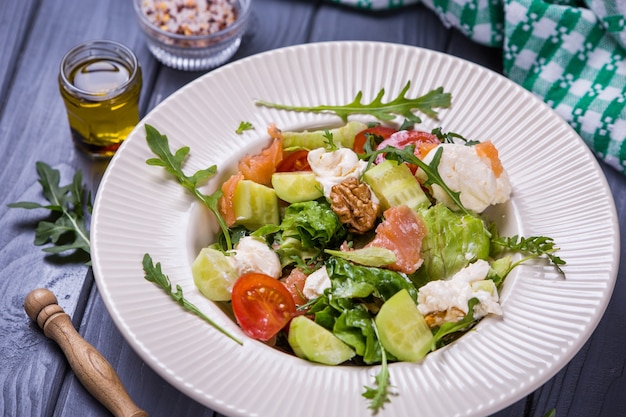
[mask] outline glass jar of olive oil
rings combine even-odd
[[[59,87],[66,108],[73,141],[78,148],[94,158],[110,158],[139,121],[139,99],[142,82],[141,70],[137,57],[128,47],[116,42],[97,40],[79,45],[70,50],[62,59],[59,76]]]

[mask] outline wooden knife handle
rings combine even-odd
[[[53,293],[46,289],[35,289],[28,294],[24,303],[25,311],[32,321],[36,321],[46,336],[57,342],[63,351],[71,367],[78,378],[87,390],[116,417],[147,417],[147,413],[136,406],[128,394],[115,371],[106,359],[76,331],[69,316],[58,304],[57,299]]]

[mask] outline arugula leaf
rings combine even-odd
[[[253,130],[254,128],[253,124],[250,122],[245,121],[241,121],[238,127],[235,132],[235,133],[240,135],[241,134],[245,131],[248,130]]]
[[[225,238],[226,244],[228,250],[232,249],[232,245],[228,227],[219,210],[218,205],[222,193],[220,188],[209,196],[204,194],[197,188],[217,173],[217,167],[214,165],[208,168],[198,171],[191,176],[187,176],[183,171],[182,166],[190,151],[189,147],[182,147],[172,154],[167,137],[159,133],[157,129],[150,125],[145,124],[147,145],[158,158],[151,158],[145,161],[149,165],[160,166],[177,179],[179,183],[212,211],[216,218]]]
[[[511,237],[497,237],[492,240],[492,244],[498,245],[507,249],[527,254],[527,256],[511,264],[507,273],[522,263],[532,259],[544,256],[548,259],[560,274],[565,275],[560,266],[565,265],[565,261],[554,253],[560,249],[556,247],[552,238],[543,236],[532,236],[527,238],[515,235]]]
[[[368,104],[361,103],[363,91],[359,91],[351,103],[344,105],[322,105],[309,107],[305,106],[289,106],[260,100],[256,101],[256,105],[273,108],[301,112],[311,112],[315,113],[326,112],[333,112],[346,123],[349,115],[356,114],[369,114],[380,120],[387,121],[393,120],[397,116],[401,116],[414,123],[421,123],[421,119],[412,111],[416,109],[436,120],[438,113],[435,109],[450,107],[452,94],[444,92],[443,87],[439,87],[420,97],[414,98],[404,97],[411,86],[409,80],[397,97],[386,103],[382,101],[385,91],[383,87],[372,102]]]
[[[373,415],[377,415],[380,410],[384,409],[384,405],[391,402],[390,395],[398,395],[390,391],[392,386],[390,382],[390,374],[388,369],[386,353],[380,341],[379,333],[374,320],[372,318],[371,322],[377,339],[380,346],[382,358],[381,363],[381,370],[375,377],[375,387],[365,386],[365,392],[361,393],[364,398],[371,400],[368,408],[372,410]]]
[[[153,264],[153,261],[150,255],[145,253],[142,262],[146,280],[155,284],[165,291],[170,297],[186,310],[198,316],[222,333],[230,338],[240,345],[244,344],[238,339],[229,333],[211,319],[205,315],[193,304],[184,298],[182,288],[177,284],[175,293],[172,289],[172,286],[168,276],[163,273],[161,267],[160,263]]]
[[[468,140],[461,135],[454,132],[448,132],[444,133],[441,127],[437,127],[430,132],[437,137],[442,143],[456,143],[457,139],[465,142],[465,146],[473,146],[478,144],[481,142],[474,140]]]
[[[40,221],[35,231],[34,245],[40,246],[50,243],[54,245],[41,249],[47,253],[61,253],[72,250],[82,251],[90,256],[90,240],[86,213],[91,213],[92,206],[90,193],[82,183],[82,174],[80,170],[75,172],[72,182],[64,186],[60,186],[60,174],[58,170],[52,168],[44,162],[37,162],[36,167],[39,177],[39,182],[43,189],[43,194],[50,204],[44,205],[34,202],[19,202],[8,204],[8,207],[14,208],[37,209],[41,208],[50,210],[54,217],[54,221]]]
[[[325,139],[324,145],[325,145],[326,150],[330,151],[334,151],[338,149],[339,149],[335,143],[333,139],[333,134],[330,130],[326,129],[325,128],[323,136]]]

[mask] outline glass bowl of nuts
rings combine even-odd
[[[192,71],[208,70],[221,65],[230,59],[238,49],[247,25],[250,12],[251,0],[134,0],[134,6],[140,26],[145,34],[148,47],[157,60],[168,66],[176,69]]]

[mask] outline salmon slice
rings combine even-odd
[[[298,268],[294,268],[287,276],[280,279],[281,282],[286,286],[288,290],[291,294],[295,304],[298,306],[305,304],[307,300],[303,297],[303,291],[307,276],[302,270]]]
[[[500,177],[504,170],[501,161],[500,162],[498,151],[491,141],[486,141],[475,145],[475,149],[478,156],[488,158],[490,162],[491,168],[496,178]]]
[[[219,209],[222,216],[228,227],[232,227],[236,221],[236,217],[233,202],[236,186],[240,180],[244,179],[244,176],[239,172],[233,175],[221,186],[222,194],[219,200]]]
[[[391,207],[383,213],[384,220],[378,225],[375,231],[376,235],[372,241],[365,246],[383,247],[394,252],[396,256],[396,262],[387,268],[408,274],[412,274],[424,263],[420,253],[423,239],[426,236],[427,228],[422,218],[414,211],[406,205],[401,206]]]
[[[439,143],[425,142],[419,144],[418,148],[416,150],[416,154],[420,153],[419,154],[418,157],[423,160],[430,151],[435,148],[439,145]]]
[[[275,138],[269,147],[265,148],[261,153],[254,155],[247,155],[240,161],[238,166],[239,170],[243,175],[245,179],[253,181],[260,184],[267,185],[271,183],[272,174],[276,172],[276,168],[283,158],[282,138]]]

